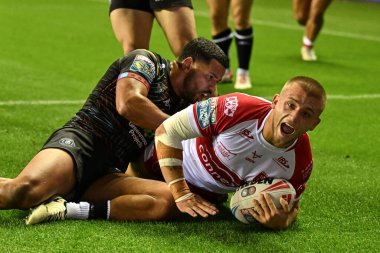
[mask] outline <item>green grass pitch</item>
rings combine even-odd
[[[279,91],[285,81],[296,75],[307,75],[315,78],[324,84],[329,96],[328,104],[319,127],[310,133],[315,163],[314,170],[301,202],[301,209],[298,220],[286,231],[274,232],[258,227],[243,225],[233,218],[226,207],[218,217],[177,222],[143,222],[67,221],[26,227],[23,220],[27,212],[14,210],[0,211],[0,252],[379,252],[380,216],[379,186],[380,142],[380,3],[335,0],[326,12],[325,25],[316,43],[316,51],[320,61],[313,63],[301,62],[299,52],[303,30],[294,19],[290,0],[256,0],[253,7],[252,16],[255,33],[255,43],[251,63],[251,78],[253,86],[247,93],[270,98]],[[79,108],[98,80],[112,62],[122,54],[121,48],[114,37],[108,17],[108,0],[26,0],[10,1],[0,0],[0,177],[15,177],[39,149],[51,132],[66,122]],[[193,0],[198,34],[210,39],[210,22],[206,1]],[[173,58],[160,27],[155,23],[150,49],[160,51],[164,57]],[[223,94],[234,91],[232,85],[221,85],[219,91]],[[236,49],[232,47],[232,68],[236,69]]]

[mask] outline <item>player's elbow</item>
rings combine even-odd
[[[136,109],[135,111],[135,106],[137,102],[138,104],[138,99],[135,98],[137,97],[132,97],[121,101],[117,101],[116,104],[116,109],[118,113],[119,114],[125,118],[129,119],[129,120],[134,116]]]
[[[155,136],[159,136],[165,134],[166,132],[164,127],[162,123],[155,131]]]
[[[117,103],[116,105],[116,109],[119,115],[124,116],[122,117],[128,118],[128,117],[131,113],[131,111],[128,105],[124,103]]]

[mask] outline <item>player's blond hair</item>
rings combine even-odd
[[[308,96],[313,97],[321,101],[322,106],[321,108],[321,112],[322,112],[326,104],[327,100],[327,98],[325,90],[321,84],[316,80],[312,78],[304,76],[297,76],[287,81],[283,88],[283,90],[287,87],[288,87],[294,84],[298,84],[307,94]]]

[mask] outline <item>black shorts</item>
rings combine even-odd
[[[121,8],[132,9],[148,12],[152,13],[157,10],[166,9],[176,7],[188,7],[192,9],[193,8],[191,0],[158,0],[160,1],[154,0],[110,0],[110,8],[109,12],[110,14],[113,10]]]
[[[51,148],[55,148],[63,150],[70,154],[74,161],[76,173],[76,186],[70,194],[64,197],[71,201],[78,201],[84,192],[94,181],[103,176],[110,173],[110,169],[111,167],[108,162],[112,159],[112,156],[105,147],[101,141],[95,137],[90,135],[83,131],[73,128],[66,127],[59,129],[53,133],[41,149]]]

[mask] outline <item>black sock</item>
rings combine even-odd
[[[253,47],[254,38],[253,33],[253,28],[252,27],[242,30],[236,30],[235,40],[236,40],[238,56],[239,66],[239,68],[247,70],[249,69],[249,64],[251,56],[251,52]]]
[[[223,51],[228,57],[229,60],[229,54],[230,46],[232,42],[233,36],[233,34],[230,28],[227,28],[227,29],[220,33],[214,36],[212,36],[213,42],[215,42]],[[228,69],[229,67],[229,61],[228,63]]]
[[[106,202],[91,203],[90,206],[89,219],[100,219],[107,220],[109,217],[109,201],[104,201]]]

